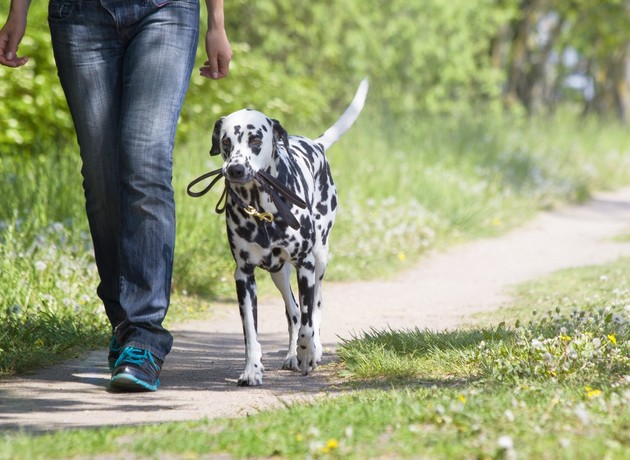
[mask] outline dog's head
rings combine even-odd
[[[279,142],[282,141],[288,151],[289,145],[287,132],[278,121],[269,118],[263,114],[253,110],[245,109],[233,113],[218,120],[214,126],[210,155],[216,155],[221,154],[224,160],[223,171],[227,180],[234,183],[243,184],[251,181],[256,173],[261,170],[266,170],[272,163],[277,152]]]

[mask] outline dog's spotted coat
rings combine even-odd
[[[244,109],[217,120],[213,133],[211,154],[221,154],[224,160],[223,173],[241,204],[228,193],[226,204],[226,219],[228,240],[236,263],[235,280],[246,345],[246,366],[238,381],[238,385],[261,385],[263,372],[262,351],[257,338],[257,291],[254,273],[256,266],[268,270],[285,303],[289,334],[289,349],[282,368],[298,370],[307,375],[322,359],[322,348],[319,334],[322,311],[322,283],[328,260],[328,239],[335,220],[338,205],[336,190],[324,152],[353,124],[362,109],[367,93],[367,81],[362,81],[352,103],[336,123],[315,141],[299,136],[289,136],[279,123],[256,111]],[[268,193],[258,187],[253,177],[261,170],[271,174],[306,203],[306,208],[288,204],[299,225],[293,228],[282,217]],[[262,221],[245,212],[243,202],[262,212],[269,212],[276,218],[271,222]],[[291,266],[296,267],[299,293],[299,308],[293,294],[290,283]]]

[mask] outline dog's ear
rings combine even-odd
[[[279,121],[275,119],[272,119],[273,127],[274,139],[277,143],[280,139],[283,142],[288,153],[290,147],[289,146],[288,134],[286,130],[282,127]]]
[[[222,126],[223,121],[223,117],[216,121],[213,129],[212,140],[212,144],[210,152],[209,152],[211,156],[215,156],[221,154],[220,145],[221,141],[220,138],[220,134]]]

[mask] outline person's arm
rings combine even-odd
[[[229,71],[229,66],[232,56],[232,50],[224,26],[224,15],[223,0],[206,0],[206,4],[208,17],[208,27],[205,42],[208,59],[200,70],[203,77],[214,79],[219,79],[225,77]]]
[[[27,18],[28,11],[30,4],[30,0],[12,0],[8,17],[5,24],[0,31],[0,64],[10,67],[18,67],[28,63],[28,57],[17,57],[17,50],[26,30]]]

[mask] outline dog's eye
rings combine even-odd
[[[254,146],[258,146],[262,145],[262,139],[259,137],[254,137],[250,139],[250,144]]]
[[[227,147],[231,145],[231,142],[229,138],[225,138],[222,140],[222,144]]]

